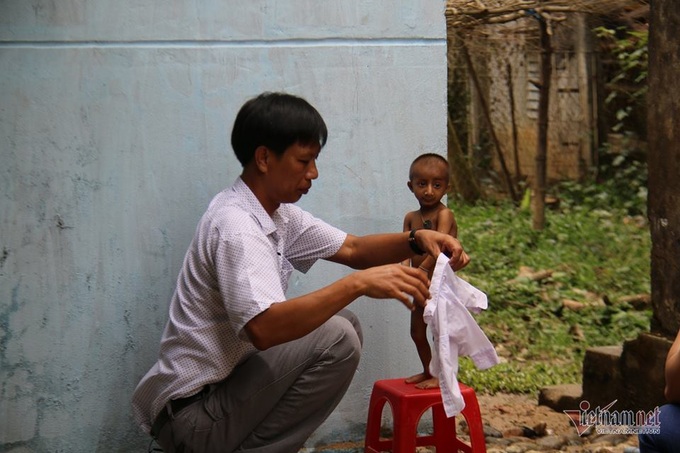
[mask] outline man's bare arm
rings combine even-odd
[[[391,264],[355,272],[321,289],[305,295],[273,304],[266,310],[255,317],[246,324],[245,330],[255,347],[262,350],[302,337],[320,326],[339,311],[361,296],[366,296],[379,299],[397,299],[410,309],[413,309],[413,303],[422,304],[429,297],[428,282],[422,272],[397,264]]]
[[[357,269],[364,269],[374,266],[390,263],[398,263],[414,256],[414,252],[409,242],[409,232],[371,235],[361,237],[349,235],[340,249],[330,260]],[[443,252],[450,256],[450,264],[455,271],[467,265],[469,258],[462,248],[458,240],[449,235],[435,231],[420,229],[415,232],[415,245],[421,250],[436,258]]]

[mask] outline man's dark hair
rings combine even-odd
[[[283,154],[288,147],[296,143],[303,145],[319,145],[323,147],[327,140],[327,128],[323,119],[317,110],[305,100],[299,97],[284,93],[266,92],[246,102],[241,108],[236,117],[232,132],[231,141],[233,149],[240,163],[245,167],[253,157],[256,149],[260,146],[265,146],[278,154]]]

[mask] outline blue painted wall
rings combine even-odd
[[[122,0],[115,2],[87,2],[83,0],[0,1],[0,355],[0,450],[10,452],[78,452],[145,451],[148,440],[131,421],[129,399],[137,382],[155,360],[169,300],[182,259],[199,218],[213,194],[230,184],[241,170],[228,145],[232,120],[243,101],[265,90],[280,90],[303,96],[318,108],[329,125],[330,137],[319,161],[320,177],[301,205],[328,221],[355,234],[400,230],[404,212],[417,207],[406,186],[408,164],[417,154],[427,151],[446,153],[446,73],[444,0],[378,1],[297,0],[197,1]],[[408,313],[397,301],[358,300],[350,307],[360,315],[366,334],[365,350],[357,376],[340,406],[308,442],[309,449],[338,441],[362,439],[370,387],[374,380],[417,372],[417,356],[408,336]],[[293,274],[290,295],[311,291],[346,274],[348,270],[326,262],[317,264],[307,275]]]

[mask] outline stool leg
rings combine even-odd
[[[401,401],[396,401],[393,408],[393,418],[394,422],[393,429],[393,446],[392,453],[414,453],[417,445],[416,439],[417,433],[417,428],[419,417],[415,419],[412,414],[406,413],[407,409],[401,405]]]
[[[365,453],[380,453],[380,433],[383,409],[385,405],[386,400],[378,395],[374,392],[371,397],[368,414],[367,421],[365,443]]]
[[[472,389],[469,390],[463,393],[465,403],[465,407],[462,412],[468,426],[471,446],[474,453],[486,453],[486,447],[480,408],[476,396],[476,395]]]
[[[457,443],[456,430],[456,421],[455,417],[448,418],[445,412],[442,404],[437,404],[432,407],[433,421],[433,427],[435,443],[437,453],[453,453],[457,451],[456,447]]]

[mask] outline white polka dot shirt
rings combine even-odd
[[[245,183],[239,177],[233,186],[216,195],[197,226],[194,238],[186,254],[169,310],[169,318],[162,337],[158,361],[141,380],[133,395],[133,416],[147,433],[154,419],[168,401],[193,395],[206,385],[224,380],[238,364],[257,351],[244,332],[244,324],[273,304],[284,300],[289,278],[294,268],[304,273],[319,259],[331,257],[339,250],[346,237],[345,233],[323,222],[295,205],[282,204],[271,218]]]

